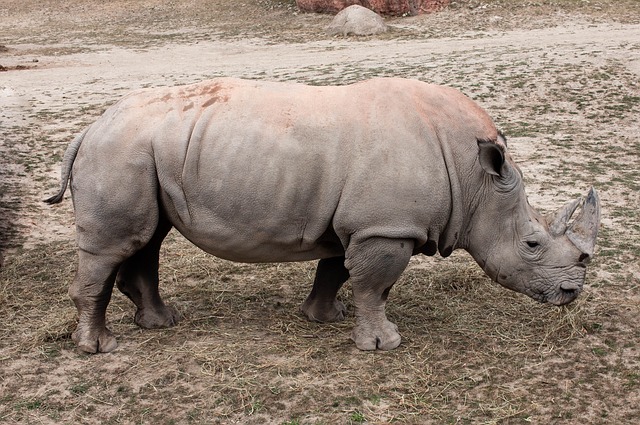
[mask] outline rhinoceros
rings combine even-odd
[[[346,309],[335,297],[344,281],[351,280],[356,321],[350,337],[361,350],[391,350],[401,343],[398,327],[385,316],[385,305],[390,290],[414,254],[449,256],[456,248],[468,251],[488,276],[499,284],[543,302],[562,305],[573,301],[582,290],[588,261],[593,256],[601,209],[596,191],[592,187],[585,199],[572,200],[549,219],[542,216],[528,204],[521,172],[508,153],[506,139],[483,109],[456,89],[405,79],[379,78],[344,86],[315,86],[221,78],[190,85],[138,90],[119,100],[70,144],[63,157],[60,190],[45,202],[61,202],[69,179],[77,222],[78,270],[68,292],[80,313],[73,339],[85,353],[114,351],[118,342],[106,326],[105,313],[114,284],[138,306],[134,321],[144,329],[173,326],[180,315],[162,300],[158,291],[159,250],[165,236],[173,227],[198,247],[215,256],[237,262],[287,262],[319,259],[311,293],[300,308],[310,320],[324,322],[344,319]],[[571,217],[581,204],[581,210],[572,222]]]

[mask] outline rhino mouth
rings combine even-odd
[[[541,303],[548,303],[557,306],[561,306],[569,304],[577,298],[582,291],[580,286],[573,284],[560,284],[556,291],[550,294],[546,293],[537,293],[532,296],[532,298]]]

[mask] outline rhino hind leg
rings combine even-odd
[[[395,348],[402,342],[396,325],[388,320],[385,313],[385,306],[389,291],[406,267],[412,254],[414,242],[408,239],[370,238],[362,242],[353,244],[348,247],[345,264],[349,271],[351,278],[356,319],[356,324],[351,335],[358,348],[362,350],[390,350]]]
[[[76,330],[72,333],[72,338],[80,350],[90,353],[109,352],[117,347],[116,339],[106,325],[106,309],[110,299],[118,266],[119,260],[106,256],[99,256],[80,249],[76,275],[69,289],[69,294],[75,304],[78,311],[78,322]]]
[[[158,288],[159,284],[158,270],[159,266],[159,256],[161,244],[171,228],[171,224],[167,220],[161,220],[149,243],[120,265],[116,280],[117,287],[124,294],[137,306],[137,310],[134,321],[138,326],[150,329],[171,327],[178,323],[180,316],[175,308],[165,305],[160,296]]]
[[[342,302],[335,298],[339,290],[349,277],[349,271],[344,267],[345,256],[329,258],[320,260],[317,267],[312,291],[300,308],[303,313],[312,321],[323,322],[332,322],[344,320],[346,313],[346,308]]]

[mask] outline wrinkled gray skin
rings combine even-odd
[[[361,350],[394,349],[401,342],[396,326],[386,319],[384,308],[389,291],[415,253],[448,255],[456,248],[466,249],[494,281],[537,300],[562,305],[572,301],[580,293],[585,277],[586,263],[593,253],[599,218],[598,197],[593,189],[584,203],[580,217],[570,226],[569,219],[581,200],[570,203],[553,218],[545,219],[528,204],[520,173],[507,152],[506,142],[483,109],[456,90],[411,80],[377,79],[341,87],[320,87],[228,79],[219,79],[188,86],[143,90],[132,93],[116,103],[70,145],[63,160],[61,190],[46,202],[61,202],[69,176],[75,209],[79,255],[78,270],[69,292],[79,311],[79,323],[72,337],[83,352],[111,352],[118,344],[105,325],[105,312],[114,284],[137,305],[136,324],[146,328],[173,326],[179,318],[175,309],[164,304],[158,292],[159,247],[172,226],[201,249],[219,257],[240,262],[272,262],[320,259],[312,292],[301,307],[309,319],[324,322],[344,319],[345,307],[335,296],[342,283],[351,278],[356,321],[351,337]]]

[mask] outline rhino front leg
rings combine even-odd
[[[412,254],[414,243],[412,239],[371,238],[359,243],[348,246],[345,264],[350,273],[355,307],[356,323],[351,336],[359,350],[390,350],[396,348],[400,343],[401,339],[396,325],[386,319],[385,306],[389,291],[406,267]]]
[[[178,323],[180,317],[178,312],[173,307],[165,305],[159,294],[159,277],[158,273],[160,246],[171,228],[171,224],[166,221],[161,220],[153,236],[147,245],[137,252],[120,266],[116,281],[117,286],[120,291],[133,301],[137,308],[134,320],[137,325],[147,329],[170,327]]]
[[[335,298],[339,290],[349,277],[349,272],[344,265],[345,256],[329,258],[320,260],[317,267],[315,278],[312,290],[310,294],[302,305],[301,310],[311,321],[326,322],[340,321],[345,319],[346,309],[343,303]]]
[[[77,308],[79,316],[76,331],[72,334],[72,338],[80,350],[90,353],[103,352],[109,352],[117,348],[117,342],[110,330],[106,328],[106,309],[110,300],[117,269],[120,260],[109,257],[100,256],[81,250],[79,254],[78,270],[69,290],[69,294]]]

